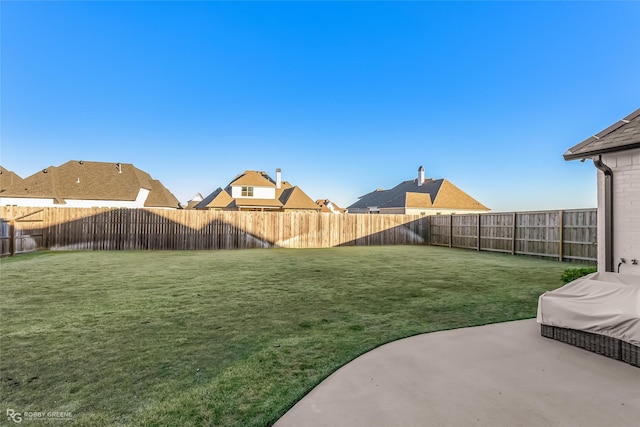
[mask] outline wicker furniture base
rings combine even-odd
[[[636,367],[640,367],[640,347],[634,345],[626,342],[622,342],[622,360]]]
[[[553,339],[609,357],[614,359],[623,361],[637,367],[640,367],[640,350],[638,346],[607,336],[581,331],[553,326],[547,325],[541,325],[541,335],[545,337]]]

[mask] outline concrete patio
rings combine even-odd
[[[281,427],[346,426],[350,427],[371,426],[389,427],[394,426],[590,426],[623,427],[640,425],[640,369],[619,361],[614,360],[540,336],[539,325],[532,319],[421,335],[390,343],[362,356],[340,369],[308,394],[274,425]]]

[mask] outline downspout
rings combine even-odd
[[[614,228],[613,217],[613,170],[602,162],[602,157],[600,154],[597,159],[593,158],[593,163],[598,169],[604,173],[605,182],[604,195],[604,205],[605,223],[604,227],[605,237],[605,272],[614,272],[613,235]]]

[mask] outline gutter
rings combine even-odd
[[[604,205],[605,216],[605,272],[614,272],[613,235],[614,228],[613,217],[614,210],[613,207],[613,170],[602,162],[602,157],[600,154],[597,159],[593,159],[594,166],[604,173],[605,179],[605,207]]]
[[[582,159],[586,157],[617,152],[624,150],[629,150],[636,149],[640,148],[640,142],[633,143],[627,144],[622,147],[618,146],[603,148],[596,150],[591,150],[583,152],[580,152],[579,147],[573,147],[574,151],[568,150],[563,154],[564,159],[568,161],[571,160]],[[590,143],[599,139],[601,139],[594,136],[580,144],[581,145],[584,143]]]

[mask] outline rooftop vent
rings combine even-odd
[[[122,167],[121,163],[116,163],[116,167],[118,171],[118,173],[122,173]]]

